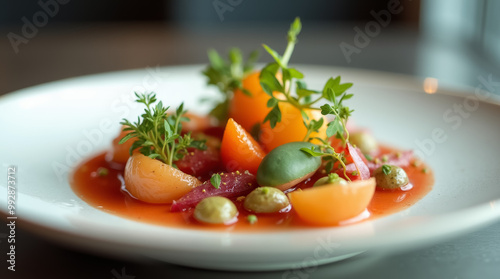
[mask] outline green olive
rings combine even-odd
[[[259,185],[275,187],[283,191],[297,184],[313,175],[321,165],[321,157],[315,157],[299,149],[302,148],[310,149],[317,146],[308,142],[292,142],[280,146],[274,149],[266,155],[259,166],[257,173],[257,181]]]
[[[281,190],[273,187],[259,187],[255,189],[251,193],[246,196],[244,203],[244,208],[250,211],[258,213],[269,213],[278,212],[290,205],[288,198]]]
[[[377,151],[378,149],[378,145],[376,140],[371,133],[369,133],[366,131],[357,131],[359,132],[354,132],[350,134],[349,139],[350,143],[354,145],[360,149],[363,153],[372,153]]]
[[[391,165],[384,165],[374,170],[374,175],[376,182],[377,187],[384,189],[395,189],[400,188],[408,184],[409,180],[407,175],[405,171],[401,168],[397,166]]]
[[[338,176],[338,174],[333,173],[319,179],[313,184],[313,187],[321,186],[330,184],[343,185],[347,185],[347,181],[344,179]]]
[[[214,196],[205,198],[196,205],[194,212],[194,218],[199,221],[204,223],[217,224],[225,224],[232,223],[236,218],[238,214],[238,210],[232,201],[224,197]]]

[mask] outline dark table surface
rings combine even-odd
[[[70,26],[48,26],[43,28],[26,44],[20,45],[17,54],[7,39],[0,40],[0,95],[29,86],[64,78],[117,70],[184,64],[206,63],[206,48],[211,47],[224,51],[235,44],[246,51],[258,48],[262,42],[284,47],[286,24],[272,28],[260,26],[244,27],[226,26],[208,30],[183,26],[172,27],[161,23],[143,24],[90,25]],[[342,42],[353,43],[357,23],[339,25],[316,25],[305,27],[292,62],[361,68],[438,78],[441,84],[451,87],[464,89],[477,87],[479,75],[485,76],[492,75],[494,80],[498,80],[498,66],[490,64],[487,59],[470,48],[440,39],[424,37],[414,28],[393,26],[383,30],[371,39],[370,43],[348,61],[339,46]],[[391,255],[363,254],[341,262],[321,266],[312,273],[303,275],[303,278],[452,278],[498,278],[500,271],[500,222],[474,232],[433,246]],[[156,278],[160,277],[173,278],[285,278],[283,272],[245,273],[210,271],[183,267],[161,262],[138,260],[107,258],[74,250],[42,239],[35,234],[18,227],[17,236],[17,272],[7,272],[4,259],[1,265],[0,278]],[[0,249],[3,259],[6,245],[6,227],[0,229]],[[4,28],[2,34],[19,30]]]

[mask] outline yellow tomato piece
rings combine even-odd
[[[310,188],[300,191],[295,191],[288,194],[291,203],[293,208],[301,219],[315,225],[336,225],[340,222],[357,216],[365,210],[370,202],[374,194],[376,185],[374,177],[367,180],[359,180],[354,182],[350,182],[345,185],[337,184],[331,184]]]
[[[303,141],[305,136],[306,136],[307,130],[303,122],[301,111],[288,103],[280,103],[279,106],[282,116],[281,121],[272,129],[269,122],[264,123],[261,128],[260,141],[268,152],[279,146],[290,142]],[[324,118],[324,123],[318,132],[311,133],[310,137],[317,137],[324,138],[326,137],[327,121],[320,111],[307,109],[305,111],[310,120],[313,119],[317,120]],[[314,140],[312,143],[320,144],[319,141]]]
[[[112,148],[110,154],[112,162],[113,161],[120,164],[125,165],[130,156],[129,153],[130,149],[132,145],[135,141],[137,139],[133,138],[129,139],[129,140],[122,144],[119,144],[119,141],[131,131],[123,131],[124,126],[122,126],[122,129],[120,133],[117,137],[113,139],[112,144]]]
[[[127,191],[136,198],[142,201],[150,203],[171,203],[175,200],[180,198],[192,189],[202,184],[198,179],[179,170],[158,160],[150,158],[139,153],[134,153],[127,162],[124,173],[125,185]]]
[[[250,92],[251,96],[247,95],[241,90],[236,90],[230,104],[229,117],[232,118],[246,130],[251,131],[252,127],[256,124],[262,123],[264,119],[271,109],[267,107],[267,102],[270,98],[270,96],[264,92],[260,84],[259,76],[261,72],[254,72],[246,77],[242,82],[242,87]]]

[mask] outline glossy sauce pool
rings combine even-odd
[[[102,153],[90,159],[82,164],[76,169],[71,178],[71,184],[74,191],[80,198],[92,206],[115,215],[140,222],[152,223],[163,226],[194,229],[237,231],[261,231],[313,227],[299,219],[292,209],[287,212],[271,214],[256,214],[259,220],[251,225],[247,220],[248,213],[243,209],[241,201],[233,200],[240,211],[238,221],[231,225],[204,225],[197,222],[192,216],[192,209],[185,212],[170,212],[170,205],[160,205],[144,203],[134,198],[127,193],[123,184],[123,171],[118,169],[106,160],[106,154]],[[362,220],[369,220],[400,211],[410,207],[427,194],[432,188],[434,180],[432,172],[426,165],[422,164],[416,166],[408,166],[405,170],[413,187],[405,191],[399,189],[392,191],[376,190],[373,198],[366,211],[360,216]],[[302,183],[297,187],[302,188],[310,188],[319,175]],[[110,171],[106,176],[99,176],[96,171],[100,168],[105,168]]]

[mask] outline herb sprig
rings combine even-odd
[[[339,90],[335,91],[334,87],[342,86],[340,83],[340,76],[335,79],[330,78],[325,85],[324,92],[326,99],[333,104],[325,104],[321,106],[321,115],[332,115],[334,116],[333,120],[328,123],[326,132],[327,138],[335,136],[337,139],[341,139],[344,150],[349,140],[349,133],[346,126],[348,119],[354,111],[343,105],[343,101],[352,98],[353,94],[348,94],[342,91],[343,87]],[[320,148],[321,152],[314,151],[314,148],[308,149],[303,147],[301,150],[313,156],[321,156],[326,161],[325,170],[328,173],[332,171],[335,162],[339,162],[343,169],[345,177],[350,180],[346,173],[345,157],[343,152],[337,153],[336,151],[327,140],[315,137],[321,142]],[[341,92],[340,94],[336,92]]]
[[[260,82],[263,89],[270,97],[267,105],[271,110],[264,119],[264,123],[269,121],[271,128],[275,127],[277,123],[281,122],[282,116],[279,105],[281,103],[287,103],[298,109],[301,113],[303,119],[303,123],[307,130],[303,141],[309,141],[315,139],[319,140],[322,144],[320,146],[320,152],[311,149],[303,148],[302,150],[313,156],[320,156],[327,161],[326,168],[327,172],[331,171],[335,162],[340,162],[345,171],[345,158],[343,153],[337,153],[327,139],[334,136],[342,140],[344,148],[349,140],[349,134],[346,126],[349,116],[354,112],[342,103],[354,96],[345,91],[352,87],[352,83],[341,83],[341,77],[331,78],[327,81],[321,91],[308,89],[306,84],[303,80],[304,74],[295,68],[289,67],[288,63],[290,59],[297,41],[297,37],[301,30],[302,26],[299,18],[296,18],[289,28],[288,35],[288,43],[283,56],[268,46],[263,45],[266,51],[273,57],[274,61],[266,66],[261,72],[260,77]],[[322,115],[333,115],[333,120],[327,124],[326,134],[327,138],[311,138],[311,134],[318,131],[324,124],[324,119],[310,119],[306,111],[309,110],[320,110]],[[295,85],[295,95],[292,95],[292,85]],[[281,78],[276,78],[278,71],[281,71]],[[318,102],[324,102],[325,104],[318,107]]]
[[[217,118],[222,123],[227,120],[229,109],[229,103],[233,95],[234,90],[239,89],[244,93],[248,95],[252,95],[249,91],[243,88],[242,81],[246,75],[250,73],[254,68],[254,64],[257,60],[259,56],[258,51],[253,51],[245,62],[240,49],[236,48],[233,48],[229,50],[228,60],[226,60],[220,56],[218,52],[212,49],[208,51],[208,56],[210,63],[202,73],[208,78],[207,84],[217,86],[223,97],[221,101],[215,104],[209,114]]]
[[[322,97],[329,101],[332,104],[326,103],[321,106],[321,115],[333,115],[334,119],[328,123],[326,133],[328,137],[336,136],[338,138],[342,140],[344,146],[349,141],[349,133],[346,127],[347,122],[353,111],[348,107],[343,105],[343,101],[351,99],[354,95],[344,92],[352,86],[352,83],[340,84],[340,75],[334,79],[330,78],[325,85],[322,93]]]
[[[181,135],[182,126],[181,122],[190,121],[184,115],[186,111],[183,103],[177,108],[173,114],[167,114],[169,107],[164,107],[161,100],[155,105],[157,100],[155,93],[143,94],[134,93],[137,98],[136,102],[144,104],[146,107],[143,114],[138,118],[137,122],[133,123],[126,119],[122,120],[121,124],[125,126],[124,131],[131,131],[118,142],[121,144],[132,138],[136,138],[130,149],[130,155],[135,149],[140,148],[139,151],[144,155],[154,159],[157,159],[167,164],[175,167],[174,162],[183,158],[186,153],[188,148],[206,149],[205,141],[194,140],[189,133]]]
[[[343,152],[337,153],[333,147],[326,141],[322,139],[320,139],[322,143],[320,146],[320,151],[316,151],[314,147],[310,149],[306,148],[301,148],[302,151],[307,153],[312,156],[317,157],[322,157],[325,162],[326,160],[325,169],[326,173],[330,173],[333,169],[335,163],[338,162],[342,166],[345,177],[350,181],[350,179],[347,175],[346,170],[346,160]]]
[[[323,115],[332,114],[337,117],[334,122],[328,124],[330,132],[334,134],[339,130],[340,124],[345,124],[351,111],[342,105],[342,101],[350,99],[354,94],[347,94],[345,91],[352,87],[352,83],[341,83],[340,76],[328,80],[321,91],[308,89],[306,84],[303,80],[304,74],[295,68],[288,67],[288,64],[294,49],[297,39],[302,27],[300,19],[296,18],[294,22],[292,23],[288,32],[288,44],[282,57],[268,45],[262,45],[265,49],[273,58],[275,62],[269,64],[261,71],[260,78],[260,82],[263,89],[270,97],[267,105],[271,110],[264,120],[264,123],[269,121],[271,128],[275,127],[277,123],[281,122],[282,115],[279,107],[279,103],[288,103],[300,110],[302,115],[307,132],[304,141],[308,140],[311,133],[319,130],[323,124],[323,119],[316,120],[310,119],[307,115],[306,110],[321,110]],[[327,101],[333,103],[332,109],[319,107],[316,104],[321,101]],[[279,70],[282,75],[281,80],[275,76]],[[292,85],[295,85],[296,96],[292,94]],[[282,93],[277,96],[275,92]]]

